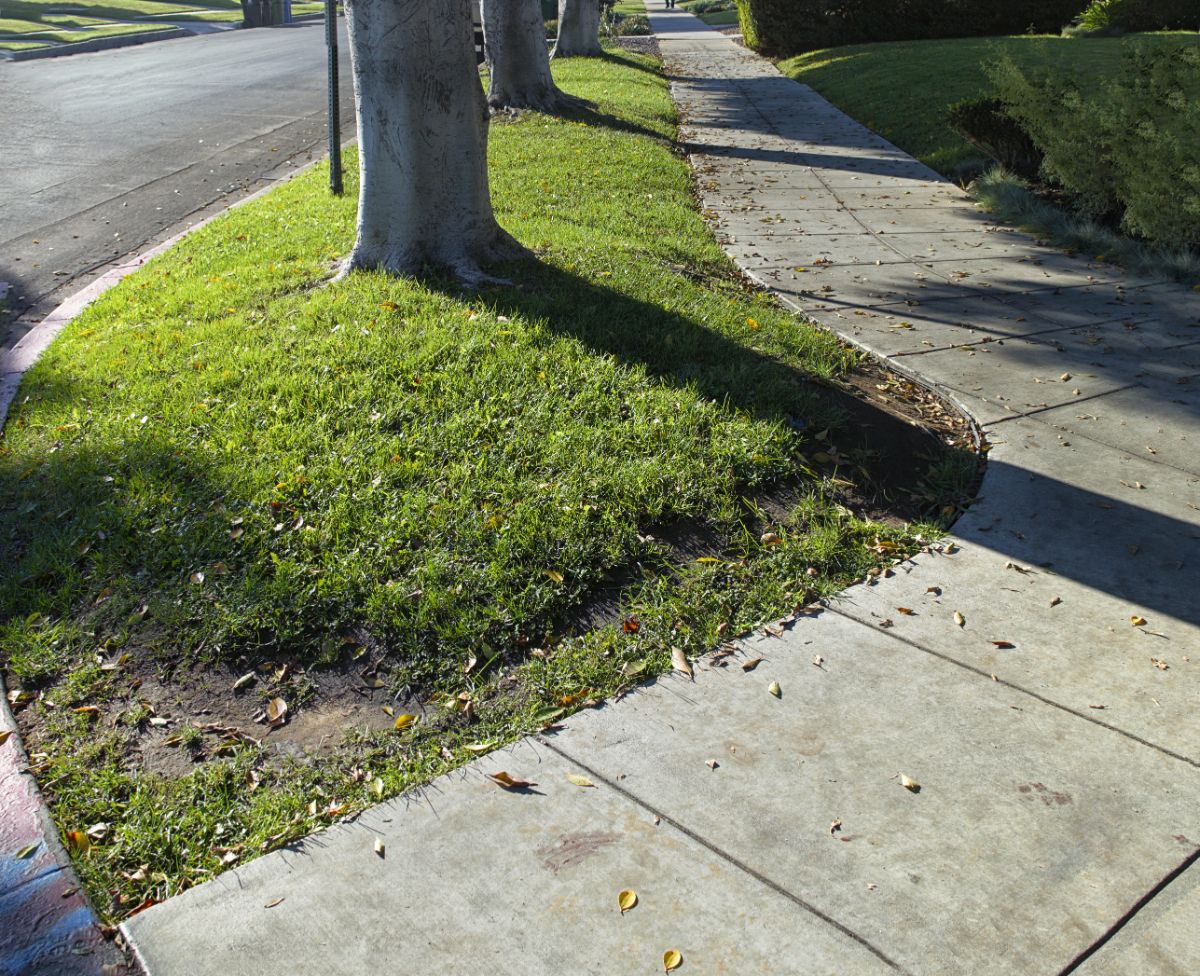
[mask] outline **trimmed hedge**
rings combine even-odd
[[[1026,72],[1009,59],[1002,59],[988,70],[1006,114],[1017,121],[1044,155],[1042,173],[1070,193],[1078,210],[1085,215],[1118,221],[1124,230],[1159,246],[1175,248],[1200,246],[1200,46],[1161,50],[1134,43],[1126,54],[1122,72],[1097,90],[1083,91],[1073,79]]]
[[[737,0],[742,31],[747,45],[768,54],[782,56],[839,45],[883,41],[1036,33],[1056,33],[1082,11],[1088,0],[838,0]]]

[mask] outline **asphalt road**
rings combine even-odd
[[[309,22],[280,28],[230,31],[64,58],[0,63],[0,282],[10,282],[8,322],[0,325],[0,350],[10,345],[60,301],[116,261],[189,225],[326,152],[326,54],[323,23]],[[343,25],[340,44],[343,138],[352,138],[354,118],[348,53]]]

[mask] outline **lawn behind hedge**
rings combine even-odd
[[[983,69],[984,63],[1007,54],[1022,68],[1044,68],[1077,74],[1085,88],[1121,70],[1121,50],[1134,41],[1152,45],[1200,44],[1195,32],[1165,32],[1112,38],[1065,38],[1047,35],[914,41],[852,45],[812,52],[785,60],[779,65],[786,74],[820,92],[838,107],[944,175],[953,176],[959,167],[981,161],[980,153],[949,128],[946,119],[949,106],[960,100],[990,94],[991,87]]]

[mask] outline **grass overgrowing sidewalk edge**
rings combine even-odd
[[[342,200],[327,197],[323,166],[210,224],[114,288],[71,324],[27,377],[0,444],[1,646],[33,767],[98,910],[112,920],[404,790],[669,668],[673,647],[695,657],[736,634],[835,591],[931,538],[937,526],[871,523],[845,504],[856,486],[867,491],[876,458],[825,381],[854,372],[860,356],[746,287],[697,214],[687,164],[672,152],[675,114],[655,61],[619,53],[554,66],[564,88],[599,103],[588,123],[530,115],[492,128],[493,193],[500,221],[541,258],[506,270],[518,287],[467,293],[448,280],[399,281],[375,274],[326,283],[353,236],[354,186]],[[931,444],[922,486],[930,511],[967,490],[964,458]],[[279,715],[281,701],[288,713],[272,732],[253,718]]]

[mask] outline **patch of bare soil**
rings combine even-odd
[[[344,742],[347,734],[357,730],[368,732],[390,728],[395,720],[385,708],[398,715],[404,710],[369,668],[361,664],[309,670],[269,662],[251,670],[235,671],[223,666],[199,667],[167,676],[144,664],[131,671],[121,692],[106,710],[109,724],[126,726],[131,734],[129,765],[170,778],[187,774],[197,763],[227,754],[240,744],[258,743],[271,755],[301,759],[328,754]]]

